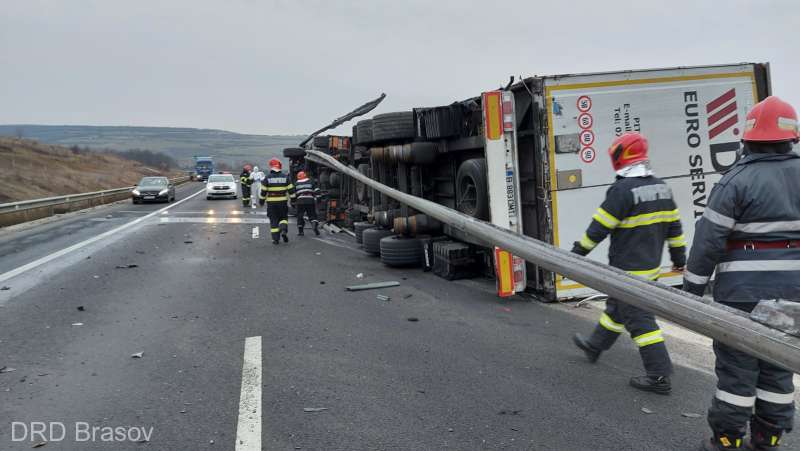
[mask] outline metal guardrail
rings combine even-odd
[[[526,236],[517,234],[435,203],[397,190],[375,181],[329,156],[317,151],[307,150],[307,159],[330,167],[368,185],[374,189],[467,234],[502,248],[531,262],[630,304],[644,309],[696,332],[777,365],[782,366],[796,373],[800,373],[800,339],[752,321],[742,312],[658,283],[631,276],[620,270],[588,259]]]
[[[121,195],[129,193],[135,186],[118,188],[107,190],[85,193],[74,194],[29,200],[17,202],[0,204],[0,218],[4,215],[16,213],[22,213],[26,211],[47,207],[52,207],[84,201],[100,200],[99,204],[106,203],[107,197],[112,199]],[[189,176],[170,178],[170,182],[177,185],[191,180]],[[0,224],[4,223],[0,219]]]

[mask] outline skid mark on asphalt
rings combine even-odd
[[[247,337],[245,340],[241,389],[235,451],[261,451],[261,438],[262,416],[261,412],[262,362],[262,355],[261,336]]]
[[[154,216],[158,215],[187,201],[206,191],[203,189],[165,207],[133,220],[113,229],[50,254],[0,275],[0,282],[4,282],[12,278],[57,259],[70,253],[81,249],[91,244],[112,236],[122,231],[140,223]]]

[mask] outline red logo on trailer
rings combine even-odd
[[[594,161],[596,157],[596,151],[591,147],[585,147],[580,153],[580,157],[583,162],[586,163],[590,163]]]
[[[577,120],[578,124],[581,129],[591,129],[591,128],[593,124],[593,118],[590,113],[584,113],[580,114]]]
[[[580,133],[579,137],[580,143],[584,146],[590,146],[594,143],[595,137],[595,136],[592,130],[584,130]]]
[[[577,107],[580,112],[587,112],[591,109],[592,105],[592,102],[590,97],[585,95],[583,95],[578,98],[577,103]]]

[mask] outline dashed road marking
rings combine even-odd
[[[245,341],[240,399],[235,451],[261,451],[261,438],[262,416],[261,410],[262,388],[262,344],[261,336],[247,337]]]
[[[146,215],[133,220],[106,232],[47,255],[29,263],[2,274],[0,274],[0,282],[4,282],[30,270],[41,266],[49,262],[101,240],[102,240],[131,227],[159,214],[179,205],[204,192],[205,188],[199,191],[167,206]]]

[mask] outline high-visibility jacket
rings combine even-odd
[[[725,174],[711,192],[707,207],[696,225],[693,245],[684,278],[684,290],[701,296],[716,268],[716,274],[713,293],[716,301],[729,303],[748,302],[779,298],[793,300],[800,299],[800,157],[792,151],[786,154],[756,153],[747,155]]]
[[[606,198],[594,215],[590,225],[580,241],[574,243],[573,252],[586,255],[610,234],[609,264],[626,271],[631,274],[654,280],[659,276],[665,240],[668,244],[672,261],[677,266],[684,266],[686,259],[685,252],[686,244],[681,225],[679,212],[669,186],[653,175],[642,177],[618,177],[615,183],[607,190]]]
[[[240,175],[240,182],[242,187],[248,187],[248,188],[253,184],[253,180],[251,179],[251,175],[248,171],[243,171]]]
[[[295,190],[294,186],[287,175],[281,171],[271,171],[261,182],[261,188],[259,196],[259,201],[268,203],[275,202],[286,202],[290,198],[295,199]]]
[[[315,182],[309,178],[296,180],[295,191],[298,203],[314,203],[319,195],[320,191]]]

